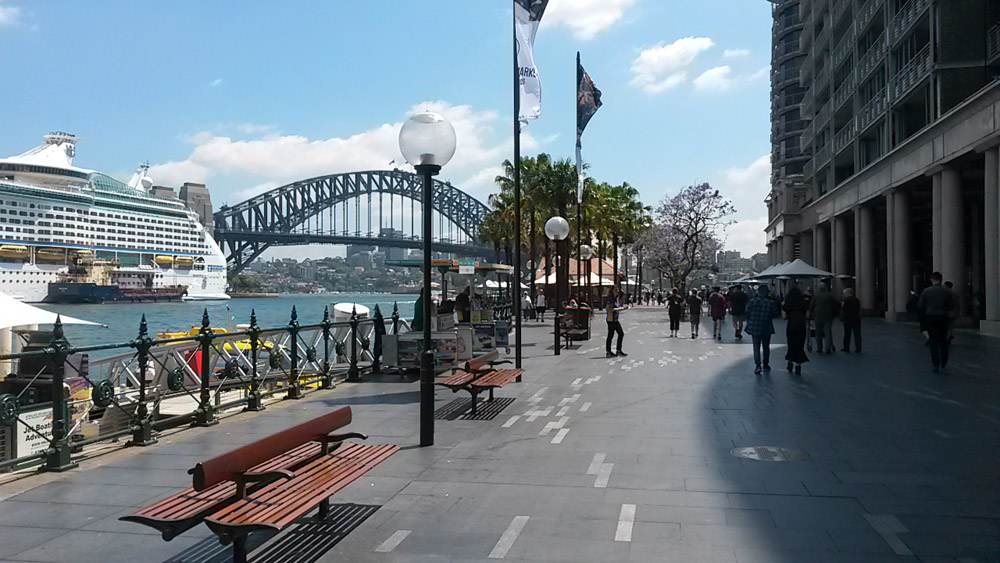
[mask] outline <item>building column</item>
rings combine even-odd
[[[966,280],[964,207],[963,202],[961,177],[959,171],[952,169],[946,169],[941,172],[941,207],[940,211],[941,239],[940,270],[945,281],[952,281],[960,304],[960,316],[964,315],[966,299],[965,292]]]
[[[891,237],[891,252],[889,259],[891,265],[892,275],[890,291],[892,295],[893,306],[890,311],[898,319],[907,312],[906,307],[912,288],[912,264],[910,226],[910,193],[901,189],[897,189],[892,193],[891,210],[891,219],[887,227],[887,236]]]
[[[995,147],[985,151],[985,174],[984,195],[985,211],[984,215],[985,263],[985,285],[984,292],[986,320],[980,324],[982,333],[1000,337],[1000,225],[998,221],[1000,217],[1000,148]]]
[[[810,265],[815,265],[814,242],[814,233],[815,229],[810,229],[800,233],[800,250],[801,258]]]
[[[847,273],[848,251],[847,245],[848,237],[846,219],[842,216],[834,216],[831,220],[832,242],[831,247],[832,269],[833,274],[841,275]],[[844,283],[842,279],[838,278],[834,280],[833,290],[841,294],[844,287]]]
[[[814,238],[814,249],[815,267],[820,269],[831,271],[830,257],[829,233],[825,226],[818,224],[815,229]]]
[[[875,271],[876,265],[875,254],[874,225],[873,210],[868,206],[861,205],[856,208],[855,215],[856,219],[855,226],[856,292],[863,309],[875,309]]]
[[[783,263],[784,249],[784,236],[778,236],[775,240],[775,255],[774,264]]]
[[[795,259],[795,255],[794,236],[786,234],[782,236],[782,262],[789,262]]]
[[[942,172],[937,172],[932,177],[932,271],[941,271],[942,267],[942,217],[941,213],[942,199]]]

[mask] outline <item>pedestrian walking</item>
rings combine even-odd
[[[855,353],[861,353],[862,344],[861,335],[861,304],[852,288],[848,288],[844,290],[844,297],[841,309],[841,316],[844,327],[844,334],[842,352],[849,352],[853,334]]]
[[[699,334],[700,321],[702,301],[698,296],[696,290],[691,290],[688,299],[687,297],[688,311],[690,316],[691,332],[691,338],[696,339]]]
[[[948,327],[950,314],[954,306],[954,295],[952,291],[942,285],[942,275],[938,272],[933,272],[931,276],[931,285],[924,289],[919,298],[918,305],[922,320],[923,327],[926,331],[929,345],[933,370],[936,373],[945,368],[949,359]]]
[[[668,313],[670,324],[670,337],[677,337],[679,330],[684,308],[684,299],[680,294],[678,288],[674,287],[668,297],[667,304]]]
[[[546,300],[544,290],[537,294],[535,302],[535,309],[537,318],[540,322],[544,322],[544,315],[546,311]]]
[[[624,332],[620,323],[619,315],[626,307],[622,306],[619,298],[620,294],[619,288],[614,287],[609,295],[606,304],[606,317],[608,328],[606,343],[606,357],[627,356],[622,350]],[[612,342],[614,334],[617,334],[617,341],[616,352],[612,352]]]
[[[815,323],[816,351],[820,353],[833,354],[834,350],[832,327],[833,320],[837,313],[838,304],[831,292],[828,282],[822,282],[819,290],[812,299],[809,308],[808,315]]]
[[[732,317],[732,321],[735,332],[735,338],[739,340],[743,337],[742,335],[746,319],[745,310],[749,297],[743,290],[741,285],[737,284],[732,289],[727,296],[729,311]]]
[[[523,317],[525,321],[529,320],[533,308],[533,304],[527,292],[522,293],[522,302],[521,304]]]
[[[787,350],[785,358],[787,362],[787,371],[794,371],[797,376],[802,374],[802,364],[809,361],[804,349],[807,337],[806,315],[808,308],[803,293],[796,284],[789,291],[782,307],[787,316],[786,333]]]
[[[773,319],[780,315],[780,310],[776,302],[770,298],[770,288],[765,285],[760,285],[757,290],[757,295],[748,301],[745,312],[747,317],[745,331],[751,335],[753,345],[755,368],[754,373],[759,374],[764,370],[770,370],[769,362],[770,352],[769,348],[771,336],[774,332]]]
[[[722,337],[721,333],[726,313],[727,305],[726,298],[720,292],[720,288],[716,286],[712,288],[712,292],[708,297],[709,312],[713,322],[713,338],[721,341]]]

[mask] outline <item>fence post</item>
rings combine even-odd
[[[131,344],[137,349],[137,360],[140,374],[139,403],[133,421],[132,428],[133,432],[131,445],[148,446],[158,442],[152,435],[152,423],[146,403],[147,399],[146,376],[149,363],[149,352],[153,340],[149,337],[146,318],[144,313],[141,318],[138,337]]]
[[[350,365],[349,367],[347,381],[352,382],[357,382],[361,381],[357,357],[357,333],[359,320],[357,315],[356,306],[352,306],[352,312],[350,320],[350,336],[351,340],[350,355]]]
[[[69,355],[69,343],[65,338],[61,319],[58,315],[53,330],[53,337],[49,348],[51,356],[50,365],[53,372],[52,393],[52,407],[53,411],[52,428],[52,438],[46,458],[45,470],[61,472],[75,468],[78,464],[71,461],[70,456],[71,452],[67,437],[67,406],[64,387],[65,369],[66,360]]]
[[[287,329],[290,335],[290,339],[291,351],[290,349],[291,364],[288,379],[287,399],[299,399],[303,396],[298,381],[299,370],[298,365],[298,335],[300,326],[297,317],[297,311],[293,304],[290,320]]]
[[[195,421],[193,425],[202,427],[215,425],[219,422],[215,417],[215,410],[211,400],[210,378],[212,373],[210,360],[211,346],[214,336],[210,326],[210,321],[206,307],[203,313],[202,326],[199,332],[200,352],[200,377],[201,381],[199,405],[196,411]]]
[[[372,354],[373,363],[372,366],[372,374],[381,374],[382,337],[385,333],[385,322],[378,305],[376,304],[374,310],[374,315],[373,334],[374,340]]]
[[[399,319],[400,319],[398,311],[398,303],[394,301],[393,312],[391,316],[392,322],[393,334],[398,336],[399,332]]]
[[[330,349],[329,342],[330,342],[332,322],[329,315],[329,307],[324,307],[324,316],[321,325],[322,329],[324,352],[323,370],[321,388],[328,389],[333,387],[333,383],[330,371],[329,353]]]
[[[254,412],[264,410],[263,399],[260,389],[258,366],[259,348],[260,344],[259,337],[262,331],[258,325],[254,308],[251,312],[250,323],[247,332],[250,341],[251,353],[251,391],[248,397],[247,404],[245,410]]]

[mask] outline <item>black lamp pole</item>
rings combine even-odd
[[[431,295],[432,217],[432,192],[433,176],[440,172],[441,166],[423,164],[415,166],[416,172],[423,177],[422,207],[423,253],[423,331],[423,349],[420,359],[420,446],[430,446],[434,444],[434,366],[434,352],[431,341],[432,303]]]

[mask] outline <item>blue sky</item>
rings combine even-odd
[[[0,91],[0,155],[15,155],[39,143],[44,132],[61,129],[82,137],[75,164],[127,178],[139,163],[149,160],[156,183],[207,182],[216,204],[234,203],[262,190],[318,174],[385,167],[397,155],[396,132],[408,113],[426,107],[444,112],[457,127],[459,149],[442,176],[485,201],[500,162],[512,154],[511,2],[486,0],[329,2],[183,1],[179,2],[0,0],[0,60],[6,79]],[[529,124],[522,141],[525,154],[542,151],[564,158],[574,154],[575,51],[603,94],[604,105],[590,123],[584,137],[584,157],[596,179],[634,184],[649,205],[687,184],[708,180],[734,200],[739,212],[727,244],[746,253],[764,251],[765,197],[768,190],[770,4],[763,0],[551,0],[534,46],[543,88],[542,119]]]

